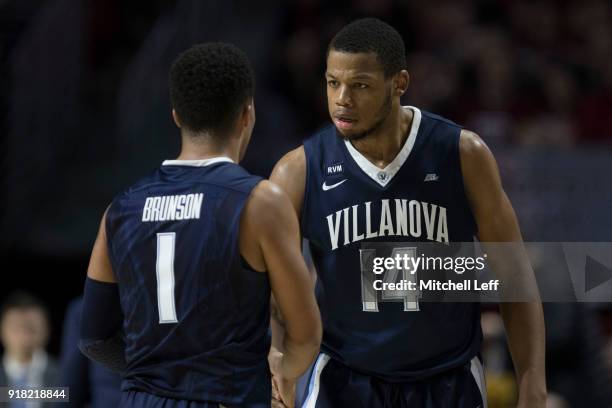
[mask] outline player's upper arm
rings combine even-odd
[[[497,164],[490,150],[477,134],[466,130],[462,130],[459,145],[462,172],[466,194],[477,223],[479,239],[484,242],[494,242],[517,241],[522,239],[514,210],[502,186]]]
[[[305,191],[306,177],[306,160],[304,147],[300,146],[284,155],[276,164],[270,176],[270,180],[282,188],[287,194],[299,218],[302,210]]]
[[[106,223],[106,211],[102,218],[97,236],[91,255],[87,272],[87,276],[90,278],[98,281],[115,283],[116,280],[109,257],[105,225]]]
[[[320,343],[321,331],[320,317],[314,294],[313,285],[301,252],[298,220],[289,198],[278,186],[268,181],[262,181],[253,191],[245,210],[246,219],[244,224],[248,224],[248,230],[258,232],[254,237],[258,242],[266,269],[268,273],[273,294],[285,322],[286,333],[295,343]]]

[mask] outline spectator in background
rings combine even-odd
[[[86,406],[90,408],[102,408],[119,406],[121,378],[116,374],[101,365],[90,360],[81,353],[78,347],[82,306],[82,296],[70,302],[65,315],[62,339],[62,346],[60,363],[61,381],[62,386],[70,388],[70,402],[61,406],[65,408],[82,408]]]
[[[58,386],[59,371],[56,362],[46,353],[45,349],[49,335],[49,321],[47,309],[39,299],[25,292],[16,292],[7,298],[1,309],[0,316],[0,336],[4,351],[0,373],[0,386],[21,387],[45,387]],[[49,406],[44,403],[30,403],[26,405],[21,401],[11,402],[8,406],[12,408],[22,407],[37,408],[43,408]]]

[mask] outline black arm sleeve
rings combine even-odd
[[[125,344],[122,333],[123,316],[120,304],[118,287],[116,283],[102,282],[87,278],[85,285],[81,323],[81,330],[79,348],[87,357],[102,364],[112,370],[121,374],[125,371],[126,366],[125,357]]]
[[[124,374],[126,367],[126,363],[124,354],[125,350],[125,343],[121,333],[117,332],[113,337],[103,340],[85,340],[81,339],[79,343],[79,348],[84,355],[93,360],[101,364],[120,375]]]

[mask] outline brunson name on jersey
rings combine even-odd
[[[203,198],[203,193],[196,194],[176,195],[147,197],[144,205],[142,217],[142,222],[147,222],[177,220],[199,219],[200,215]]]

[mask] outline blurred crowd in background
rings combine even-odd
[[[62,355],[65,376],[69,351],[77,347],[60,336],[69,329],[69,302],[80,294],[90,249],[101,215],[113,196],[167,159],[178,155],[179,135],[171,120],[167,86],[168,67],[179,52],[200,41],[231,41],[249,54],[258,78],[256,96],[257,122],[253,139],[243,165],[252,172],[266,177],[277,160],[328,120],[323,77],[327,43],[342,26],[357,17],[379,17],[394,26],[405,39],[411,83],[403,103],[441,114],[480,134],[497,155],[505,182],[527,239],[557,241],[611,241],[612,219],[609,209],[611,187],[606,178],[612,169],[612,2],[599,0],[458,0],[434,1],[350,0],[330,2],[321,0],[261,1],[137,0],[0,0],[0,118],[1,150],[0,255],[5,266],[0,294],[4,303],[42,304],[25,294],[9,297],[13,289],[23,289],[43,299],[50,308],[39,317],[2,313],[2,341],[5,352],[10,349],[10,322],[43,319],[44,332],[27,354],[41,360],[48,336],[50,357]],[[612,406],[605,384],[610,384],[612,355],[610,306],[601,304],[595,309],[579,304],[547,304],[549,386],[558,396],[556,407]],[[490,312],[483,321],[492,395],[508,395],[489,406],[510,406],[513,393],[510,366],[498,314]],[[19,373],[19,363],[8,370]],[[526,179],[536,172],[540,179]]]

